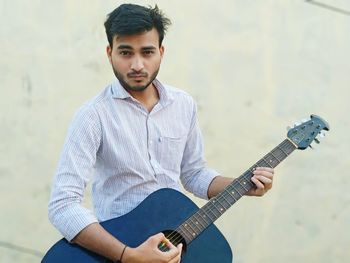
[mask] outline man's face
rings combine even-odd
[[[109,45],[107,48],[107,54],[115,75],[125,89],[129,91],[143,91],[149,86],[158,74],[159,69],[164,50],[163,46],[159,47],[159,36],[157,30],[153,28],[152,30],[143,33],[126,36],[116,36],[113,40],[113,49]]]

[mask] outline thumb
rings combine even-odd
[[[182,251],[183,245],[183,244],[181,243],[177,245],[177,247],[181,254]]]

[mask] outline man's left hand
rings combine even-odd
[[[251,189],[247,194],[247,195],[252,196],[262,196],[268,191],[272,188],[273,179],[274,173],[274,169],[267,167],[257,167],[253,172],[253,176],[250,180],[255,184],[256,188]]]

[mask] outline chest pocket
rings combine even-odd
[[[180,172],[181,163],[186,142],[186,135],[166,135],[164,134],[159,137],[158,142],[158,156],[160,164],[164,169],[170,170],[174,172]]]

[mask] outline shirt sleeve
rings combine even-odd
[[[53,183],[51,195],[49,203],[49,218],[51,222],[69,242],[83,229],[91,223],[97,222],[96,218],[92,212],[81,205],[84,195],[84,191],[93,174],[93,169],[96,159],[96,155],[100,145],[101,139],[101,128],[98,116],[96,112],[92,106],[89,107],[85,106],[76,114],[69,128]]]
[[[185,189],[190,192],[199,197],[204,199],[208,199],[208,189],[210,184],[215,177],[219,175],[217,171],[210,169],[206,167],[206,162],[204,156],[204,149],[202,135],[198,124],[197,113],[197,109],[195,104],[193,101],[193,113],[192,117],[191,126],[188,136],[181,165],[181,172],[180,179]]]

